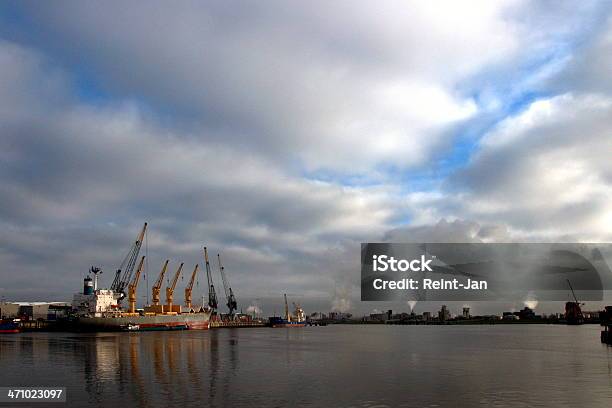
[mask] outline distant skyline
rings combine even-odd
[[[406,310],[408,306],[359,302],[359,254],[361,242],[402,241],[474,242],[567,241],[612,242],[612,5],[608,2],[405,2],[401,1],[273,2],[22,2],[2,2],[0,9],[0,296],[12,300],[70,300],[91,265],[101,266],[106,287],[145,220],[150,223],[147,243],[149,283],[168,257],[173,267],[184,261],[187,271],[202,260],[201,247],[206,245],[213,255],[220,251],[232,286],[244,311],[257,298],[266,315],[280,309],[283,292],[302,303],[307,313],[332,309],[362,314],[378,309]],[[437,305],[416,305],[416,310],[437,310]]]

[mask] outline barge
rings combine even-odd
[[[13,319],[9,318],[7,319],[1,319],[0,322],[0,333],[19,333],[20,329],[19,328],[20,319]]]

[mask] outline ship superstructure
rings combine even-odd
[[[100,317],[116,315],[119,311],[118,298],[113,290],[109,289],[98,289],[98,275],[101,271],[97,268],[93,267],[89,270],[94,276],[93,280],[89,274],[84,280],[83,293],[74,293],[72,304],[73,309],[78,316]]]
[[[284,294],[285,311],[285,315],[282,317],[269,317],[269,325],[273,327],[302,327],[307,324],[306,319],[305,313],[301,307],[297,304],[293,302],[294,310],[293,314],[290,313],[286,294]]]

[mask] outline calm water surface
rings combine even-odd
[[[464,407],[481,406],[520,407],[612,407],[612,348],[599,343],[599,326],[500,325],[496,326],[337,326],[282,329],[225,329],[205,331],[84,334],[62,333],[28,333],[0,336],[0,386],[67,386],[68,403],[56,406],[148,407],[193,406],[271,407],[292,406],[335,407]]]

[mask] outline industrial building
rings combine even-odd
[[[0,302],[0,318],[19,318],[23,320],[56,320],[67,315],[71,307],[69,304],[62,302]]]
[[[446,305],[442,305],[441,309],[438,313],[438,320],[442,322],[447,321],[451,319],[451,314],[447,306]]]

